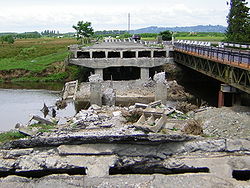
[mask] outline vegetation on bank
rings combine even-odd
[[[75,79],[79,71],[76,67],[69,66],[65,67],[64,62],[69,54],[68,50],[68,46],[76,43],[76,39],[66,38],[40,38],[36,39],[17,39],[14,44],[10,44],[4,43],[0,46],[0,80],[3,81],[63,81],[66,79]],[[7,77],[6,74],[10,74]]]
[[[8,142],[9,141],[23,138],[28,137],[24,135],[17,131],[9,131],[7,132],[0,133],[0,143]]]
[[[3,143],[23,138],[28,138],[29,136],[23,134],[16,130],[11,130],[6,132],[0,133],[0,143]],[[36,130],[37,133],[42,132],[40,133],[47,132],[51,132],[52,129],[55,129],[55,125],[36,124],[33,124],[26,127],[31,130],[33,130],[31,129]]]

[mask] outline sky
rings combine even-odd
[[[227,0],[125,0],[121,1],[117,0],[1,0],[0,13],[0,32],[20,32],[54,30],[62,32],[70,32],[74,31],[71,25],[76,25],[78,21],[82,20],[91,22],[95,31],[100,30],[127,30],[128,26],[128,12],[131,16],[131,29],[137,29],[150,26],[167,27],[183,26],[206,25],[227,25],[226,18],[229,11],[229,7],[226,3]],[[249,0],[247,0],[249,7],[250,3]]]

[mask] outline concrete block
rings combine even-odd
[[[94,83],[94,82],[90,84],[90,103],[91,105],[95,104],[99,106],[102,106],[102,94],[101,87],[101,83],[98,82]]]

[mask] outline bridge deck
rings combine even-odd
[[[184,65],[197,71],[207,75],[241,90],[246,92],[250,94],[250,53],[247,51],[241,51],[231,50],[220,48],[199,46],[187,44],[180,44],[176,43],[174,49],[175,52],[174,59],[176,62]]]

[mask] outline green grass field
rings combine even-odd
[[[26,75],[25,79],[19,77],[12,80],[17,81],[28,81],[26,80],[35,81],[47,81],[46,78],[40,78],[36,77],[34,80],[34,75],[42,72],[49,67],[53,70],[53,63],[58,62],[63,62],[68,55],[68,45],[77,43],[76,39],[62,38],[64,39],[46,38],[41,38],[39,39],[22,39],[16,40],[14,44],[0,44],[0,71],[4,71],[20,69],[30,71],[30,76]],[[59,74],[58,72],[53,76],[53,73],[48,76],[48,81],[52,81],[54,76],[56,80],[65,79],[65,74]]]

